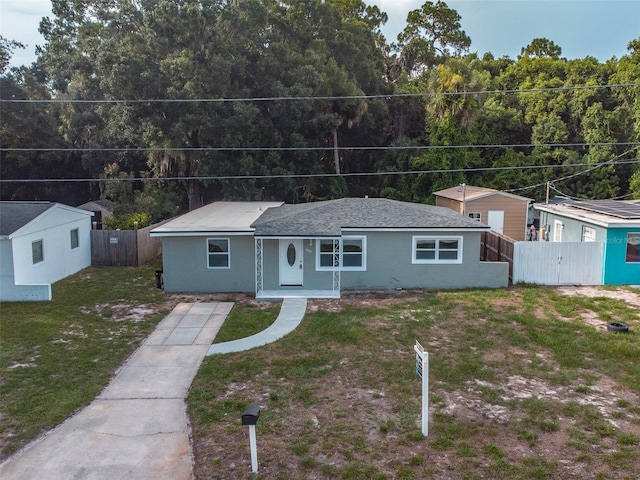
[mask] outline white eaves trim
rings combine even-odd
[[[568,205],[542,205],[534,204],[534,209],[540,211],[588,223],[606,228],[640,228],[640,221],[613,217],[608,215],[594,212],[589,212],[585,210],[574,208]]]

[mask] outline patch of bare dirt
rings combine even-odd
[[[604,287],[586,286],[565,286],[561,287],[557,287],[556,291],[561,294],[569,296],[603,297],[605,297],[623,301],[629,305],[640,309],[640,294],[630,290],[631,289],[619,288],[613,289]]]
[[[569,385],[553,385],[543,379],[506,372],[505,376],[491,382],[474,380],[454,391],[448,391],[434,384],[430,388],[434,399],[431,412],[450,415],[462,423],[487,432],[487,438],[473,440],[471,430],[468,442],[480,453],[469,459],[459,458],[454,449],[435,449],[432,442],[442,440],[434,432],[428,442],[408,441],[393,428],[406,420],[407,410],[416,409],[416,405],[395,406],[390,399],[393,395],[382,388],[366,388],[340,370],[305,382],[304,387],[313,398],[312,406],[284,411],[276,421],[278,434],[264,425],[259,433],[261,478],[301,478],[326,479],[337,478],[341,469],[359,459],[344,458],[343,447],[361,443],[363,455],[372,455],[378,468],[390,479],[401,478],[398,473],[412,459],[424,459],[424,468],[418,478],[454,480],[470,473],[459,470],[461,463],[473,463],[485,473],[491,470],[492,457],[481,452],[482,445],[496,445],[510,463],[521,464],[523,458],[538,458],[560,465],[554,478],[577,479],[595,479],[598,471],[616,474],[603,459],[621,450],[614,435],[586,446],[591,450],[585,453],[566,446],[573,440],[569,434],[582,419],[559,414],[554,420],[558,427],[535,432],[536,441],[520,440],[514,432],[527,415],[521,404],[532,400],[565,406],[574,403],[591,407],[613,428],[640,438],[640,418],[633,408],[620,408],[621,401],[635,408],[640,405],[640,398],[609,377],[601,376],[585,387],[578,377]],[[197,457],[196,478],[254,478],[249,469],[248,437],[243,428],[227,427],[194,442]],[[352,306],[384,308],[393,305],[418,302],[424,298],[424,292],[347,293],[339,300],[309,300],[307,312],[324,311],[339,312]],[[550,351],[541,350],[533,353],[497,340],[496,347],[478,352],[483,360],[497,365],[511,363],[546,365],[553,371],[559,368]],[[640,307],[640,296],[626,290],[610,290],[588,287],[562,287],[559,292],[570,295],[610,296]],[[458,339],[445,322],[430,326],[428,348],[443,352],[456,346]],[[269,403],[270,391],[260,392],[260,382],[257,378],[251,381],[229,383],[222,397],[229,400],[256,395]],[[487,319],[471,316],[464,305],[452,309],[448,321],[474,326],[486,324]],[[522,294],[514,290],[510,295],[492,300],[497,313],[522,306]],[[408,353],[396,350],[380,350],[379,359],[399,363]],[[607,327],[592,311],[581,312],[585,322],[599,329]],[[384,318],[376,315],[367,326],[370,330],[392,328]],[[347,367],[352,358],[347,350],[336,349],[335,354],[340,367]],[[395,310],[394,315],[410,323],[417,316],[408,306],[405,310]],[[282,389],[290,387],[290,382],[283,378],[277,381]],[[419,429],[419,416],[414,411],[411,415]],[[296,449],[308,444],[308,452],[300,453]],[[323,465],[323,469],[313,467],[314,462]],[[306,460],[311,466],[306,469],[302,464]],[[257,303],[247,297],[245,303]]]

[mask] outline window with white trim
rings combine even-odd
[[[585,242],[595,242],[596,240],[596,232],[595,228],[590,227],[586,226],[582,226],[582,241]]]
[[[32,242],[32,258],[33,264],[36,264],[44,261],[43,244],[43,239],[42,239]]]
[[[416,264],[425,263],[462,263],[462,251],[463,237],[447,237],[425,236],[413,236],[413,254],[412,263]]]
[[[70,231],[70,241],[71,249],[75,249],[79,247],[79,229],[77,228]]]
[[[207,238],[207,265],[209,269],[230,269],[230,242],[228,238]]]
[[[343,271],[362,271],[366,270],[366,236],[343,236],[340,240],[336,239],[319,239],[317,242],[317,253],[316,270],[333,270],[334,266],[339,268]],[[339,241],[338,248],[338,256],[334,259],[334,242]]]
[[[480,212],[471,212],[469,213],[468,214],[469,218],[470,218],[479,222],[481,222],[481,220],[482,216]]]

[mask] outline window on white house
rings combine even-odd
[[[462,263],[462,237],[423,237],[413,236],[413,254],[412,263],[416,264],[421,263]]]
[[[317,243],[317,270],[332,270],[334,266],[339,268],[344,271],[349,271],[366,270],[366,236],[344,236],[341,240],[335,239],[320,239]],[[338,256],[334,258],[334,242],[338,242],[337,249]]]
[[[70,231],[70,239],[71,249],[75,249],[79,247],[79,228],[78,230],[77,228]]]
[[[479,222],[481,222],[481,213],[477,212],[470,212],[468,215],[470,218]]]
[[[626,262],[631,263],[640,263],[640,232],[636,233],[627,233],[626,250]]]
[[[230,268],[230,246],[228,238],[209,238],[207,241],[207,246],[208,268],[213,269],[226,269]]]
[[[36,241],[32,242],[32,256],[33,264],[37,264],[38,263],[43,262],[44,258],[43,249],[43,240],[41,239]]]
[[[582,229],[582,241],[585,242],[595,242],[596,240],[596,231],[595,229],[591,227],[583,226]]]

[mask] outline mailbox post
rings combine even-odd
[[[257,449],[255,427],[259,418],[261,409],[258,405],[250,405],[245,410],[241,417],[242,425],[249,425],[251,455],[252,467],[252,472],[257,474],[258,470]]]

